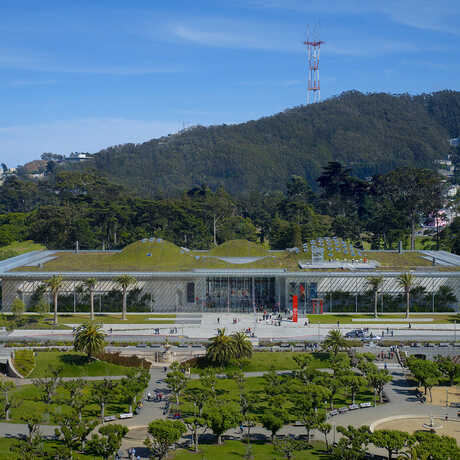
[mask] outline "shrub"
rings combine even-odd
[[[31,373],[35,366],[35,357],[33,351],[29,350],[17,350],[14,354],[14,358],[13,362],[16,369],[23,377],[27,377]]]
[[[115,353],[100,353],[96,355],[96,358],[113,364],[120,365],[128,367],[133,367],[147,369],[151,368],[151,363],[144,358],[140,358],[136,356],[121,356],[119,352]]]

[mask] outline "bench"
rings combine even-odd
[[[133,417],[133,413],[131,412],[129,413],[124,413],[119,415],[119,418],[122,419],[132,418]]]
[[[108,422],[116,420],[116,416],[108,416],[104,417],[104,422]]]

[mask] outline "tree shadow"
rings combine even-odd
[[[63,354],[59,356],[59,360],[63,362],[65,364],[75,366],[82,366],[87,364],[92,361],[90,361],[87,356],[83,355],[67,354]]]

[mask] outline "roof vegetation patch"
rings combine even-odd
[[[148,264],[165,266],[172,265],[188,265],[194,262],[193,256],[189,254],[173,243],[157,238],[152,238],[138,241],[127,246],[119,253],[112,255],[112,263],[134,263],[138,262],[142,265]]]
[[[261,257],[269,255],[269,253],[267,249],[261,245],[247,240],[240,239],[238,240],[231,240],[227,241],[220,245],[212,249],[207,254],[211,256],[236,257]]]

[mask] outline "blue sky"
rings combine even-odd
[[[44,1],[0,0],[0,160],[12,166],[37,158],[42,152],[67,153],[74,151],[94,152],[106,146],[127,142],[140,142],[175,131],[184,125],[232,123],[266,116],[305,102],[305,49],[303,45],[308,24],[319,24],[320,38],[326,42],[321,51],[321,82],[323,99],[347,90],[421,93],[447,89],[460,90],[460,12],[455,0],[387,0],[383,1],[295,0],[173,0],[167,1],[76,0]]]

